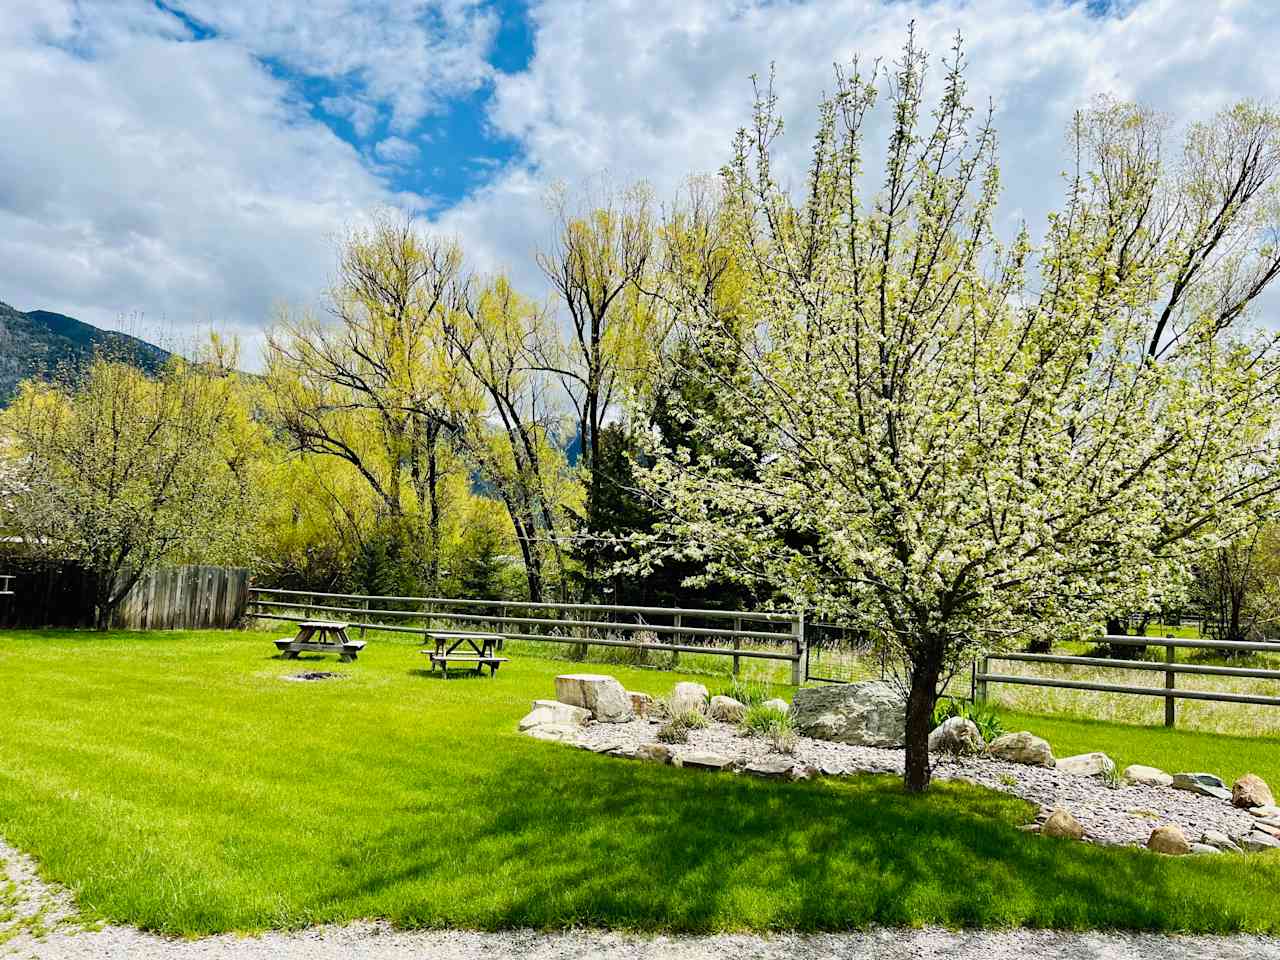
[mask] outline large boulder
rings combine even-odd
[[[959,717],[950,717],[929,734],[928,749],[930,753],[961,755],[970,755],[980,753],[985,749],[986,744],[976,724],[970,719]]]
[[[1185,855],[1191,853],[1191,847],[1182,829],[1176,825],[1157,826],[1152,832],[1147,843],[1147,847],[1154,852],[1176,856]]]
[[[673,713],[678,716],[690,712],[706,713],[709,694],[707,688],[702,684],[690,682],[682,682],[676,684],[670,698],[670,706]]]
[[[1236,780],[1231,789],[1231,798],[1234,806],[1246,809],[1271,806],[1276,803],[1268,784],[1255,774],[1249,773]]]
[[[1110,779],[1115,773],[1115,764],[1106,754],[1099,752],[1094,752],[1056,759],[1056,769],[1061,772],[1077,776]]]
[[[899,748],[905,744],[905,701],[901,694],[888,684],[878,681],[863,682],[817,687],[802,688],[795,693],[791,709],[796,730],[804,736],[853,745],[886,748]]]
[[[1222,800],[1232,800],[1232,794],[1226,787],[1222,780],[1212,774],[1204,773],[1178,773],[1173,775],[1173,788],[1187,791]]]
[[[727,723],[737,723],[741,722],[746,713],[746,705],[735,699],[727,696],[718,695],[711,698],[708,710],[708,714],[712,719]]]
[[[561,702],[589,710],[597,721],[614,723],[631,721],[634,717],[630,697],[621,683],[611,676],[592,674],[568,674],[558,676],[555,681],[556,699]]]
[[[1159,768],[1135,764],[1125,767],[1122,775],[1124,780],[1132,784],[1157,787],[1171,787],[1173,782],[1173,777]]]
[[[1084,839],[1085,834],[1084,827],[1065,809],[1059,807],[1046,819],[1041,828],[1042,835],[1076,840]]]
[[[1009,762],[1052,768],[1056,762],[1048,742],[1026,731],[1021,731],[1002,735],[991,742],[988,749],[992,757]]]

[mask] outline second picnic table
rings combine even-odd
[[[434,642],[434,650],[424,650],[423,653],[429,655],[433,672],[438,665],[447,680],[449,663],[460,663],[472,665],[476,673],[482,673],[484,667],[488,665],[492,678],[501,663],[509,662],[509,658],[496,655],[495,648],[500,650],[503,637],[488,633],[469,633],[453,631],[427,631],[424,635],[424,644]],[[470,649],[457,652],[464,645]]]

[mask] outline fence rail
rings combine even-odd
[[[1177,649],[1221,650],[1235,652],[1262,652],[1280,654],[1280,642],[1226,641],[1105,635],[1100,642],[1114,646],[1165,647],[1165,662],[1064,655],[1020,653],[993,654],[975,663],[972,675],[972,694],[975,700],[986,700],[989,684],[1010,684],[1163,698],[1165,702],[1165,725],[1171,727],[1176,725],[1176,704],[1179,699],[1274,706],[1280,706],[1280,697],[1229,691],[1178,689],[1175,682],[1178,675],[1211,676],[1274,680],[1280,681],[1280,671],[1261,668],[1176,663]],[[991,673],[990,661],[1007,661],[1163,673],[1164,688],[1093,682],[1014,674]]]
[[[250,588],[248,617],[300,623],[321,614],[341,614],[352,627],[412,634],[432,632],[464,632],[458,629],[440,631],[439,623],[462,628],[485,626],[485,631],[507,639],[557,643],[569,645],[618,647],[645,651],[732,656],[734,676],[738,676],[742,658],[790,662],[792,682],[797,685],[804,681],[807,659],[804,614],[793,613],[559,603],[327,593],[265,588]],[[617,635],[642,633],[671,638],[670,642],[623,639]],[[713,641],[709,643],[675,642],[684,637]],[[667,623],[651,622],[654,618],[671,621]],[[461,612],[458,607],[480,612]]]

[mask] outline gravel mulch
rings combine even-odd
[[[0,955],[45,960],[332,960],[660,960],[745,960],[872,960],[943,957],[949,960],[1026,960],[1030,958],[1062,958],[1066,960],[1163,960],[1171,956],[1193,956],[1200,960],[1280,960],[1280,939],[1254,936],[1212,937],[1119,933],[1075,933],[1032,930],[986,931],[950,931],[934,928],[904,930],[880,928],[842,934],[754,936],[644,937],[589,930],[554,933],[519,930],[491,933],[467,931],[399,931],[382,922],[364,922],[250,936],[223,935],[192,940],[166,938],[117,925],[88,930],[69,921],[74,912],[68,895],[39,881],[31,860],[0,841],[0,865],[14,885],[17,918],[0,916]],[[33,935],[29,919],[39,914],[41,935]]]
[[[936,756],[934,775],[939,779],[965,777],[987,787],[1018,796],[1042,807],[1065,806],[1080,823],[1092,841],[1105,844],[1145,844],[1155,826],[1172,823],[1181,827],[1190,841],[1198,841],[1205,831],[1216,831],[1232,837],[1249,832],[1254,818],[1227,802],[1172,788],[1126,785],[1114,788],[1097,779],[1067,774],[1057,770],[981,758],[947,760]],[[799,736],[792,759],[817,767],[823,774],[889,773],[902,774],[904,751],[846,745]],[[744,761],[768,757],[771,750],[764,740],[740,736],[735,726],[712,721],[707,728],[690,732],[689,744],[673,745],[674,756],[682,758],[692,753],[710,753]],[[636,720],[622,724],[593,723],[585,727],[579,742],[597,749],[613,744],[631,750],[643,744],[657,742],[658,722],[649,720]]]

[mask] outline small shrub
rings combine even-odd
[[[935,727],[952,717],[960,717],[972,721],[977,727],[984,741],[989,743],[1005,732],[1001,718],[993,705],[987,702],[972,702],[946,698],[939,700],[935,706],[933,722]]]

